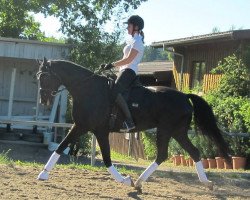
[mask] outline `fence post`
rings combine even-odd
[[[94,166],[95,164],[96,158],[95,160],[96,150],[96,138],[94,134],[92,136],[92,142],[91,157],[91,166]]]

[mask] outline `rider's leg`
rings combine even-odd
[[[135,128],[130,111],[127,104],[125,100],[121,94],[122,93],[127,90],[129,90],[129,86],[130,87],[134,79],[135,81],[136,76],[135,72],[131,69],[125,69],[119,73],[118,77],[115,83],[114,89],[114,93],[115,103],[120,107],[126,118],[126,119],[123,124],[121,131],[128,131],[134,128]]]
[[[134,122],[133,122],[131,114],[127,104],[125,100],[121,94],[119,93],[117,96],[115,103],[121,108],[126,118],[125,122],[123,124],[122,128],[120,130],[123,132],[128,131],[135,128]]]

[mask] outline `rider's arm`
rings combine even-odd
[[[120,60],[112,63],[115,67],[118,67],[126,65],[132,62],[139,52],[139,51],[133,48],[132,48],[129,53],[127,57]]]

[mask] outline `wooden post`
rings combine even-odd
[[[13,102],[14,92],[15,81],[16,75],[16,68],[13,68],[11,78],[10,93],[9,97],[8,112],[8,118],[11,119],[12,113]]]
[[[96,138],[94,134],[92,136],[92,142],[91,157],[91,166],[94,166],[95,165],[95,161],[96,149]]]

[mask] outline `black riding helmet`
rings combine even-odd
[[[139,28],[138,32],[139,31],[143,29],[144,27],[144,21],[140,16],[136,15],[132,15],[127,21],[127,22],[124,23],[128,24],[133,24],[134,26],[138,26],[138,30]]]

